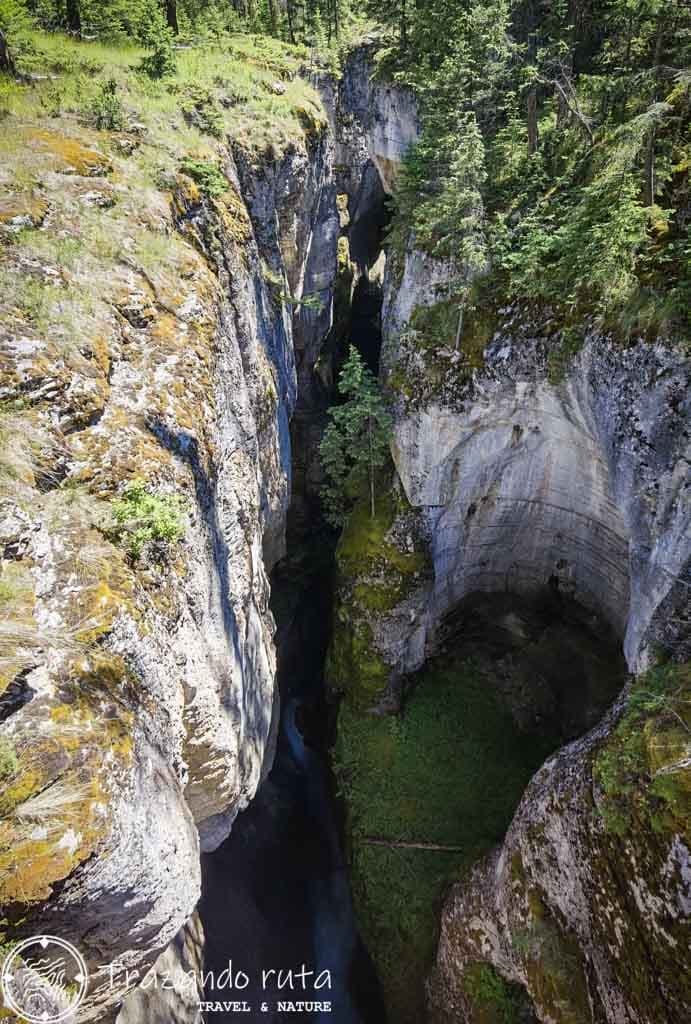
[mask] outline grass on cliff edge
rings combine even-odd
[[[138,69],[146,51],[135,46],[79,41],[58,33],[28,32],[17,54],[18,69],[39,79],[25,84],[0,74],[0,120],[5,122],[2,134],[11,129],[13,120],[41,119],[48,122],[71,116],[89,122],[98,113],[103,83],[113,83],[119,126],[145,125],[148,142],[178,148],[180,142],[194,144],[228,135],[257,154],[270,147],[280,150],[296,139],[319,132],[326,122],[318,94],[300,75],[308,51],[267,37],[238,35],[176,51],[176,73],[153,81]]]
[[[353,839],[352,874],[357,913],[364,940],[372,956],[382,983],[392,1023],[417,1024],[423,1017],[424,983],[435,951],[441,906],[446,889],[481,855],[502,839],[528,780],[557,742],[519,733],[510,714],[501,707],[491,682],[472,661],[459,661],[450,656],[431,660],[418,675],[416,687],[402,717],[362,716],[344,704],[340,711],[335,763],[341,790],[347,802]],[[456,851],[419,850],[367,844],[364,838],[427,843],[460,848]]]

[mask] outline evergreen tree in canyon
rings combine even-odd
[[[328,520],[335,526],[343,525],[350,508],[365,486],[369,494],[370,512],[373,519],[376,511],[376,473],[385,465],[389,455],[391,420],[375,377],[364,364],[356,348],[352,345],[348,357],[339,376],[338,391],[343,401],[329,409],[330,422],[325,431],[320,446],[321,461],[327,480],[322,492]]]

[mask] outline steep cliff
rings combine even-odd
[[[406,743],[360,715],[404,710],[400,730],[417,730],[424,688],[453,672],[457,688],[446,689],[446,715],[457,724],[458,758],[446,760],[440,752],[438,787],[466,790],[487,749],[465,762],[464,742],[486,743],[486,723],[460,702],[471,700],[473,678],[482,678],[524,734],[533,730],[553,748],[560,744],[555,722],[570,715],[566,704],[552,717],[554,694],[570,689],[585,714],[571,735],[587,732],[623,683],[613,653],[600,652],[604,672],[597,699],[572,639],[536,640],[529,608],[545,601],[568,617],[572,601],[589,623],[591,651],[611,633],[621,641],[630,672],[641,673],[663,652],[680,663],[689,658],[689,571],[690,555],[688,357],[681,340],[617,340],[586,322],[565,326],[551,309],[498,303],[487,286],[462,320],[448,296],[449,266],[412,246],[388,260],[383,317],[382,376],[394,407],[393,469],[374,521],[363,507],[352,516],[339,547],[339,603],[328,677],[352,709],[341,719],[342,781],[349,793],[356,890],[396,1020],[416,1019],[404,981],[417,969],[408,953],[414,932],[435,926],[411,909],[416,885],[438,900],[449,880],[468,872],[467,843],[477,836],[476,857],[502,837],[471,821],[457,832],[450,822],[434,840],[459,852],[450,873],[433,880],[423,854],[401,874],[403,853],[380,867],[387,854],[368,847],[377,813],[367,810],[383,787],[394,813],[379,820],[378,839],[430,840],[425,814],[409,817],[396,800],[433,800],[423,759],[410,761],[405,777],[399,773]],[[688,837],[683,828],[688,739],[673,714],[683,697],[673,683],[666,716],[632,730],[649,752],[614,782],[631,823],[620,837],[603,821],[596,758],[606,765],[624,756],[619,723],[626,701],[581,741],[565,748],[529,785],[503,845],[448,897],[430,999],[433,1020],[524,1020],[522,988],[540,1021],[683,1020],[689,995],[663,973],[679,940],[674,922],[688,913]],[[446,744],[442,726],[427,726],[428,743]],[[457,667],[434,660],[440,651],[460,651]],[[399,900],[408,906],[385,925],[386,907]],[[507,762],[506,787],[514,792],[521,775]],[[407,935],[395,959],[387,954],[397,935]],[[649,792],[652,810],[641,816],[639,803]],[[605,937],[602,915],[612,924],[616,937]],[[669,779],[669,804],[656,790]]]
[[[2,528],[3,554],[2,837],[0,877],[5,943],[50,927],[82,949],[91,975],[90,995],[79,1019],[105,1019],[156,958],[158,974],[199,964],[204,939],[193,911],[200,893],[199,851],[217,848],[271,766],[276,724],[274,625],[268,606],[268,572],[283,554],[292,469],[290,423],[299,397],[306,416],[323,416],[333,352],[313,371],[332,324],[336,276],[351,266],[342,229],[344,204],[365,233],[372,203],[383,196],[374,162],[388,175],[416,130],[410,98],[373,83],[366,49],[355,54],[340,84],[323,72],[312,78],[320,92],[300,80],[300,54],[278,44],[242,42],[231,70],[216,57],[199,83],[199,65],[183,68],[172,108],[167,87],[147,86],[116,67],[110,95],[125,98],[118,127],[96,129],[82,108],[47,111],[42,95],[19,101],[3,138],[2,261]],[[175,1012],[197,1019],[196,990],[155,991],[128,1000],[122,1021]],[[314,462],[313,449],[297,435],[302,458]],[[388,129],[390,115],[401,122],[400,137]]]
[[[88,961],[93,985],[81,1019],[101,1019],[135,983],[116,971],[112,985],[104,965],[117,961],[137,976],[175,935],[193,911],[200,893],[199,850],[218,846],[272,762],[275,659],[267,573],[282,554],[290,483],[289,420],[298,394],[294,347],[317,347],[329,326],[338,226],[333,179],[333,144],[318,95],[296,78],[300,61],[277,46],[264,57],[254,85],[273,97],[274,141],[237,131],[237,98],[227,105],[229,139],[220,143],[185,123],[182,109],[141,111],[143,120],[126,131],[95,130],[69,114],[42,122],[40,110],[14,114],[3,124],[2,275],[2,603],[6,613],[2,641],[2,829],[0,885],[5,941],[51,928],[77,944]],[[295,313],[300,297],[317,293],[325,300],[319,315]]]
[[[538,1020],[549,1022],[675,1022],[687,1019],[691,996],[683,963],[687,946],[690,885],[688,865],[690,803],[688,780],[689,728],[689,664],[681,669],[673,664],[644,676],[596,729],[549,760],[529,784],[504,842],[463,884],[455,887],[445,906],[438,955],[430,986],[431,1021],[519,1020],[512,985],[528,992]]]

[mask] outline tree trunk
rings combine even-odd
[[[531,156],[536,153],[539,145],[538,123],[537,100],[537,86],[532,86],[527,97],[527,118],[528,140],[528,154]]]
[[[655,173],[655,157],[656,127],[651,130],[646,151],[645,168],[646,182],[645,180],[646,205],[650,206],[654,205],[656,188]],[[660,74],[665,26],[664,17],[660,16],[658,23],[654,54],[655,81],[653,99],[658,102],[660,96]]]
[[[374,465],[372,439],[372,420],[370,415],[368,423],[369,450],[370,456],[369,462],[370,488],[371,514],[371,518],[374,519],[376,511],[375,506],[375,493],[374,470]]]
[[[462,302],[459,309],[459,316],[455,344],[455,350],[459,349],[463,329],[464,309]]]
[[[81,35],[81,19],[80,0],[66,0],[66,10],[67,26],[71,33]]]
[[[14,62],[5,37],[1,29],[0,30],[0,71],[13,75],[15,74],[15,69]]]
[[[655,149],[656,129],[654,126],[651,131],[646,149],[645,166],[645,198],[647,206],[652,206],[655,201],[656,184],[655,173]]]
[[[293,0],[287,0],[286,7],[286,12],[288,24],[289,40],[293,45],[296,43],[293,19]]]
[[[270,20],[271,33],[274,37],[278,35],[278,22],[276,8],[276,0],[268,0],[269,16]]]
[[[365,837],[360,840],[364,845],[381,846],[396,849],[411,849],[444,852],[460,852],[465,851],[466,847],[426,842],[398,841],[372,837]]]
[[[179,32],[177,13],[177,0],[166,0],[166,17],[167,25],[176,36]]]
[[[538,126],[538,84],[534,79],[527,96],[527,120],[528,142],[528,155],[531,156],[537,151],[539,143]],[[537,74],[538,54],[538,41],[536,32],[538,21],[537,11],[532,4],[529,10],[529,29],[528,34],[527,57],[529,64],[535,67],[534,74]]]

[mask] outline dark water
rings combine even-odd
[[[206,990],[206,1000],[245,999],[254,1009],[242,1014],[226,1011],[206,1013],[207,1022],[308,1020],[336,1024],[382,1024],[385,1018],[373,969],[357,935],[326,750],[330,715],[323,696],[322,674],[331,612],[331,581],[327,563],[315,574],[296,579],[295,570],[276,573],[273,583],[275,613],[278,621],[279,681],[282,703],[281,724],[274,767],[252,804],[236,821],[231,836],[215,853],[202,857],[203,889],[200,912],[206,936],[205,970],[218,976],[232,960],[234,970],[246,972],[251,982],[240,992]],[[282,1013],[275,1008],[278,1000],[331,1002],[331,1012]],[[294,972],[292,981],[279,990],[276,975],[270,976],[264,989],[261,972],[273,969]],[[329,971],[331,986],[314,990],[319,973],[323,984]],[[303,965],[314,973],[303,980],[296,975]]]

